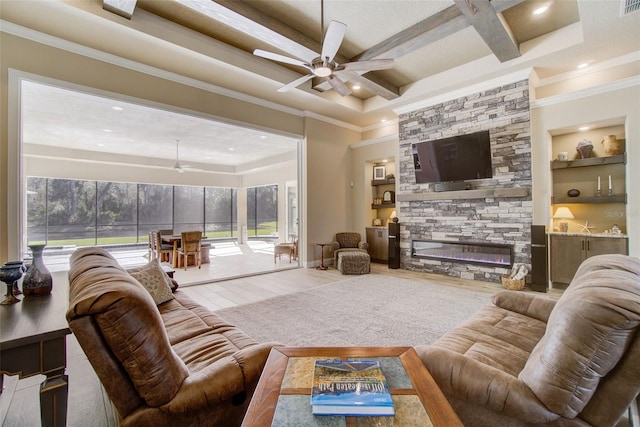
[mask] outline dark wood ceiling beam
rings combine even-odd
[[[131,19],[136,6],[137,0],[103,0],[103,9],[129,19]]]
[[[469,22],[475,29],[499,60],[503,62],[519,57],[520,53],[518,45],[509,27],[494,9],[489,0],[454,0],[456,5]]]

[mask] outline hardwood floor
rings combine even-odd
[[[196,301],[213,311],[228,307],[250,303],[286,294],[298,292],[340,281],[349,277],[341,275],[335,268],[322,271],[311,268],[296,268],[278,272],[198,285],[182,286],[180,289]],[[67,427],[83,427],[89,425],[97,427],[108,427],[116,425],[109,401],[104,394],[98,379],[72,334],[67,340],[67,352],[69,383],[68,417]],[[39,412],[37,408],[39,385],[43,377],[38,376],[18,381],[17,390],[11,403],[3,426],[26,426],[39,425]],[[387,275],[418,281],[434,281],[444,285],[481,292],[494,293],[502,289],[500,284],[467,280],[420,272],[413,272],[401,269],[391,270],[384,264],[372,264],[372,273]],[[554,298],[559,297],[563,291],[553,289],[547,295]],[[59,274],[56,280],[64,280],[65,274]]]

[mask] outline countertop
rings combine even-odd
[[[598,238],[606,237],[613,238],[625,238],[629,237],[625,234],[603,233],[580,233],[558,232],[548,232],[549,236],[550,235],[571,236],[582,237],[586,236]]]

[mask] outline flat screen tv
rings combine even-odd
[[[490,139],[489,130],[430,141],[425,141],[412,144],[416,183],[430,183],[460,181],[493,178],[492,169]]]

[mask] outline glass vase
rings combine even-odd
[[[52,289],[52,276],[45,264],[43,258],[43,252],[46,245],[41,244],[39,245],[29,245],[33,257],[31,265],[27,269],[22,282],[22,291],[24,296],[39,295],[46,295],[51,293]]]
[[[24,269],[22,261],[11,261],[0,267],[0,281],[4,282],[7,286],[7,290],[5,298],[0,303],[2,305],[7,305],[16,303],[20,301],[15,295],[16,295],[14,291],[17,287],[17,282],[23,276]]]

